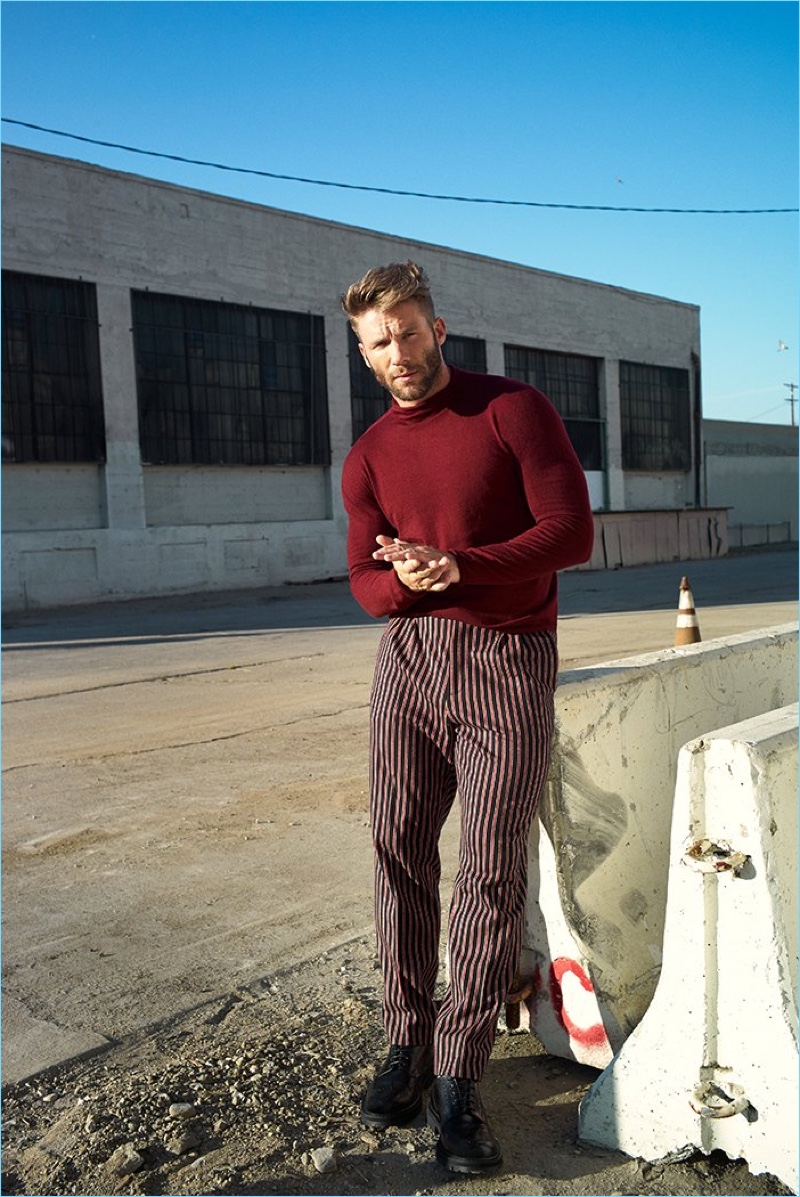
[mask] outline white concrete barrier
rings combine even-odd
[[[798,1192],[798,937],[797,818],[798,706],[794,705],[712,733],[689,743],[681,750],[673,821],[663,968],[653,1002],[640,1024],[593,1086],[580,1108],[579,1139],[654,1161],[689,1147],[708,1153],[718,1148],[734,1159],[744,1157],[753,1173],[771,1172],[794,1192]]]
[[[671,823],[678,755],[684,743],[704,732],[784,706],[797,698],[797,626],[789,624],[654,653],[564,673],[556,696],[557,736],[550,778],[530,848],[527,923],[522,960],[522,974],[533,975],[535,988],[529,1003],[530,1026],[550,1053],[603,1068],[642,1018],[654,994],[661,966]]]

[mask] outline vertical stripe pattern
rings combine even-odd
[[[384,1020],[388,1041],[407,1045],[434,1041],[436,1072],[480,1080],[491,1051],[498,1016],[512,981],[521,946],[527,879],[527,847],[530,825],[547,776],[553,732],[553,697],[557,673],[556,639],[551,632],[511,634],[426,615],[390,620],[379,646],[371,706],[371,816],[375,854],[375,895],[378,950],[384,978]],[[459,867],[452,897],[448,935],[450,985],[437,1017],[433,1004],[441,920],[439,835],[458,791],[461,804]]]

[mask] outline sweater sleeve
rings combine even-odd
[[[342,497],[349,518],[348,537],[348,564],[351,588],[354,596],[367,613],[377,618],[401,614],[416,604],[422,596],[412,592],[400,582],[393,567],[389,564],[373,560],[372,553],[377,547],[377,535],[395,536],[399,534],[383,513],[376,499],[365,460],[356,453],[351,452],[345,462],[342,479]]]
[[[585,476],[560,416],[547,398],[538,391],[532,391],[525,402],[518,396],[496,407],[495,422],[496,432],[516,463],[527,503],[535,523],[531,528],[504,542],[456,551],[462,585],[504,585],[526,582],[541,576],[588,560],[593,549],[594,523]]]

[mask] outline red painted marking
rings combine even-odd
[[[570,973],[576,976],[583,989],[589,992],[594,992],[593,985],[582,967],[574,960],[562,956],[550,964],[550,994],[552,1006],[556,1016],[571,1038],[588,1047],[598,1047],[609,1043],[603,1025],[599,1022],[587,1027],[582,1027],[574,1023],[565,1007],[562,980],[565,974]]]

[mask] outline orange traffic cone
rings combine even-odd
[[[694,604],[694,597],[688,579],[684,576],[681,580],[675,639],[675,646],[681,646],[701,642],[701,637]]]

